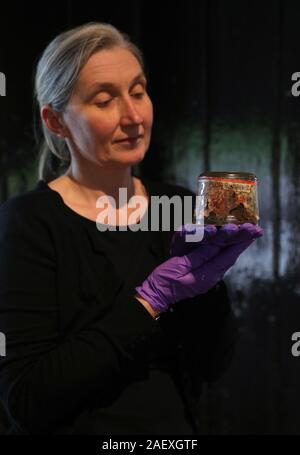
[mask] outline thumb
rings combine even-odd
[[[241,242],[230,245],[225,248],[221,250],[220,254],[219,254],[210,261],[210,264],[212,268],[221,273],[225,273],[230,267],[232,267],[238,258],[255,240],[255,238],[251,238]]]

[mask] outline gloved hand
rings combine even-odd
[[[248,223],[241,224],[243,225],[226,224],[219,228],[214,225],[205,225],[204,227],[194,224],[186,224],[180,227],[174,234],[171,241],[170,256],[181,256],[190,252],[201,244],[214,243],[223,248],[229,245],[232,238],[236,243],[239,239],[242,241],[244,236],[248,234],[238,234],[238,233],[246,230],[250,235],[253,234],[254,238],[259,237],[263,235],[263,229],[259,226]],[[237,234],[242,237],[236,237]]]
[[[222,280],[225,273],[235,262],[241,253],[252,244],[255,239],[263,235],[262,228],[246,222],[244,225],[238,226],[230,224],[225,225],[218,229],[207,228],[204,232],[204,237],[196,247],[194,242],[190,243],[194,246],[192,250],[180,256],[175,256],[156,267],[141,285],[135,288],[136,292],[150,304],[155,311],[160,312],[165,312],[173,304],[178,301],[205,293],[214,286],[218,281]],[[177,254],[183,251],[182,243],[176,247],[176,238],[172,246],[174,253],[174,247]],[[182,240],[180,234],[178,239]]]

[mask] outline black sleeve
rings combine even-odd
[[[215,381],[220,378],[230,365],[234,354],[237,340],[238,332],[237,320],[232,310],[225,281],[221,281],[207,296],[207,302],[204,303],[204,309],[205,317],[203,327],[203,332],[204,338],[199,347],[201,373],[204,380],[209,381]]]
[[[33,215],[19,203],[8,202],[0,208],[0,331],[6,335],[6,357],[0,357],[0,397],[11,419],[20,432],[33,434],[52,433],[57,427],[73,420],[83,410],[90,406],[101,406],[118,383],[121,388],[138,363],[143,361],[148,343],[157,329],[157,324],[143,306],[136,300],[125,301],[101,319],[96,320],[82,331],[61,341],[58,334],[58,311],[56,297],[56,267],[55,250],[49,230],[37,215]]]
[[[173,320],[169,327],[172,327],[172,336],[177,339],[182,348],[182,359],[187,371],[191,371],[197,376],[205,381],[214,381],[220,378],[229,366],[233,357],[238,334],[236,319],[230,305],[226,284],[222,281],[205,294],[189,299],[182,300],[175,305],[174,310],[171,317]]]

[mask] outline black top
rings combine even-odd
[[[197,424],[197,404],[202,380],[217,379],[229,363],[233,349],[235,328],[224,282],[205,295],[179,302],[156,322],[134,296],[134,288],[143,281],[156,266],[168,258],[172,232],[130,231],[99,231],[94,222],[78,214],[65,205],[59,194],[40,181],[34,190],[10,200],[0,207],[0,331],[6,335],[7,349],[6,357],[0,357],[0,396],[12,424],[9,433],[92,434],[191,434]],[[189,190],[176,186],[142,180],[150,195],[194,195]]]
[[[151,358],[149,365],[149,375],[146,379],[134,381],[128,385],[114,402],[102,408],[94,410],[91,421],[94,426],[86,430],[91,433],[104,434],[193,434],[193,430],[185,410],[184,403],[174,380],[177,374],[177,367],[175,351],[166,338],[157,336],[155,341],[152,345]],[[75,213],[76,222],[83,223],[103,249],[115,269],[117,275],[121,278],[126,274],[126,287],[134,286],[136,278],[134,272],[133,263],[137,264],[146,263],[148,269],[154,269],[157,265],[157,261],[147,246],[149,233],[145,231],[126,229],[115,225],[115,230],[106,229],[100,232],[94,222]],[[150,218],[151,206],[144,216]],[[72,215],[66,206],[66,215],[71,217]],[[47,185],[41,183],[40,187],[47,187],[51,191]]]

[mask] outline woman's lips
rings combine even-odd
[[[114,141],[117,143],[124,143],[122,142],[134,143],[136,142],[144,136],[140,135],[138,136],[137,136],[133,138],[127,138],[120,140]]]

